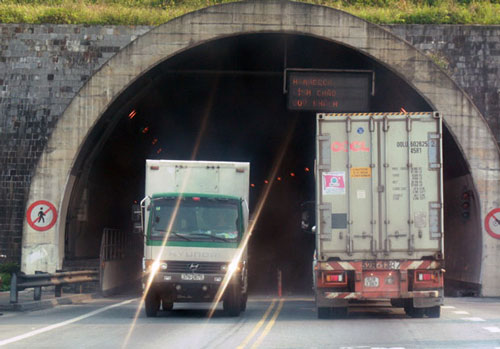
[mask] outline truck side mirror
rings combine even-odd
[[[131,218],[133,225],[133,233],[136,234],[142,234],[143,232],[141,218],[141,209],[140,205],[136,204],[135,204],[133,205],[132,206],[132,212]]]
[[[141,209],[139,204],[136,204],[132,205],[132,222],[141,222]]]
[[[311,201],[309,202],[305,202],[301,204],[301,227],[302,231],[307,233],[314,234],[316,233],[316,227],[315,206],[315,202]]]
[[[133,225],[133,233],[136,234],[141,234],[143,233],[142,224],[139,222],[134,222]]]

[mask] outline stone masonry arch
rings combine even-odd
[[[298,33],[336,42],[354,49],[378,61],[400,76],[425,98],[435,109],[442,112],[446,123],[456,140],[469,164],[480,202],[481,217],[485,217],[491,210],[500,206],[500,162],[497,144],[485,120],[464,92],[424,54],[388,31],[344,12],[325,7],[286,1],[254,1],[233,3],[211,7],[185,15],[155,28],[137,39],[119,52],[91,77],[74,98],[59,120],[41,157],[32,180],[27,206],[38,200],[47,200],[55,204],[60,217],[55,226],[43,234],[38,234],[25,222],[23,228],[22,270],[26,272],[37,270],[53,271],[61,266],[64,255],[64,234],[66,210],[74,180],[71,170],[84,142],[102,115],[118,96],[141,76],[155,66],[178,53],[205,42],[228,36],[252,33]],[[486,296],[500,296],[500,270],[496,265],[500,261],[499,242],[488,235],[482,222],[483,254],[481,277],[482,294]]]

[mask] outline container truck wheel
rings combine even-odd
[[[239,287],[239,283],[231,285],[227,287],[226,292],[223,302],[223,309],[229,316],[234,317],[239,316],[241,311],[242,296],[241,292],[241,288]]]
[[[330,317],[331,311],[330,311],[331,309],[327,307],[321,307],[317,308],[317,313],[318,319],[327,319]]]
[[[331,313],[333,318],[343,318],[347,317],[348,311],[347,312],[347,307],[334,307],[331,309]]]
[[[406,314],[413,318],[422,318],[426,312],[424,308],[417,308],[412,305],[408,306],[406,306],[405,309]]]
[[[430,318],[439,318],[440,316],[440,311],[441,307],[439,306],[436,306],[432,307],[426,308],[426,315]]]
[[[156,317],[158,311],[160,307],[161,300],[159,296],[154,290],[150,290],[147,294],[145,300],[145,306],[146,316],[149,317]]]

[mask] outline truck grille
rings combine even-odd
[[[206,274],[216,274],[225,273],[221,270],[221,266],[228,263],[214,262],[200,262],[178,261],[167,261],[168,267],[167,272],[184,273],[190,273],[190,272]]]

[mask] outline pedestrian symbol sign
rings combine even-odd
[[[498,239],[500,239],[500,208],[496,208],[492,210],[491,210],[485,218],[485,226],[486,230],[491,237]]]
[[[47,201],[43,200],[39,200],[30,205],[27,211],[27,221],[31,228],[38,231],[44,231],[48,230],[54,226],[56,222],[57,218],[57,212],[55,206],[51,203]]]

